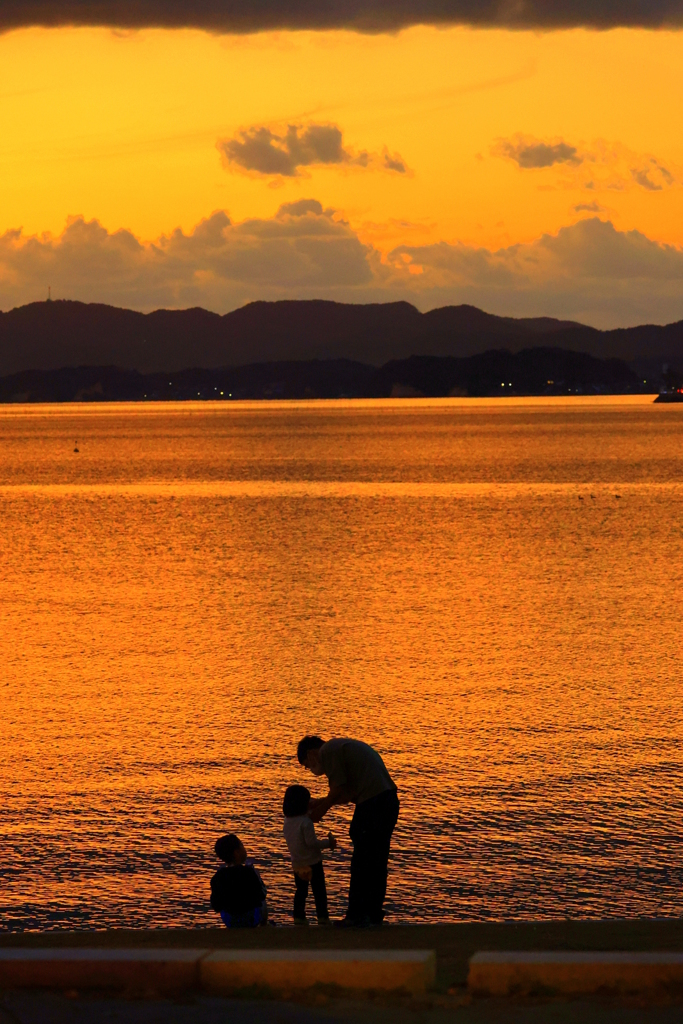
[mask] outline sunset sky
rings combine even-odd
[[[484,3],[320,4],[324,17],[304,0],[271,11],[268,2],[247,5],[251,18],[238,20],[229,1],[204,4],[194,16],[181,4],[71,3],[68,19],[119,24],[68,26],[59,3],[5,3],[0,18],[0,309],[53,295],[144,309],[198,305],[224,312],[253,299],[324,297],[356,302],[408,299],[422,309],[468,301],[496,314],[569,316],[603,327],[683,319],[683,35],[680,2],[507,5]],[[461,24],[412,25],[411,6],[441,21]],[[404,28],[387,15],[401,9]],[[196,27],[147,27],[164,22]],[[369,14],[358,29],[357,9]]]

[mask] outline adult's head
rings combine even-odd
[[[288,787],[285,793],[283,801],[283,813],[285,817],[298,817],[307,813],[309,807],[311,796],[310,792],[306,787],[299,785],[293,785]]]
[[[297,757],[300,764],[309,770],[316,776],[320,776],[324,774],[320,751],[325,742],[318,736],[305,736],[299,743],[297,749]]]
[[[246,849],[238,837],[234,834],[228,834],[221,837],[216,841],[214,849],[217,857],[229,865],[241,865],[246,861],[247,855]]]

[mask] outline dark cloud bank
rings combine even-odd
[[[666,28],[683,26],[683,0],[287,0],[118,0],[4,0],[0,6],[0,30],[33,25],[104,25],[125,28],[156,27],[192,27],[216,32],[243,33],[280,29],[349,29],[365,32],[393,31],[415,24],[450,25],[460,24],[483,27],[559,29],[582,26],[599,29],[618,27]]]

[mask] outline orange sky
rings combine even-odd
[[[349,32],[286,32],[236,37],[185,30],[116,32],[105,29],[28,29],[0,35],[0,169],[3,185],[0,233],[22,227],[26,237],[48,231],[58,237],[70,215],[98,220],[110,233],[124,227],[144,243],[181,227],[186,233],[217,209],[226,209],[234,222],[272,218],[281,205],[312,196],[346,220],[357,237],[384,257],[391,248],[443,242],[493,250],[539,239],[592,214],[611,222],[618,232],[639,231],[655,242],[683,246],[683,116],[678,100],[683,91],[683,33],[641,30],[525,32],[417,27],[394,35],[364,36]],[[370,152],[370,167],[343,164],[301,167],[294,178],[248,173],[222,162],[215,143],[261,125],[280,135],[288,125],[338,125],[348,153]],[[576,158],[544,167],[521,168],[508,154],[538,145],[571,147]],[[391,173],[380,166],[385,147],[402,158],[410,174]],[[9,292],[0,290],[0,306],[7,309]],[[19,271],[5,269],[5,283]]]

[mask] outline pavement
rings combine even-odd
[[[517,1001],[491,999],[469,1000],[465,997],[405,1002],[350,1001],[318,995],[302,1001],[227,999],[198,996],[178,1001],[155,999],[130,1000],[101,996],[26,991],[3,993],[0,997],[0,1024],[154,1024],[336,1024],[475,1024],[635,1024],[680,1024],[683,1019],[683,1002],[657,1005],[605,1000]]]
[[[0,934],[0,946],[136,948],[277,949],[434,949],[437,956],[437,992],[445,995],[452,986],[462,986],[466,983],[469,958],[479,950],[504,950],[683,951],[683,918],[592,921],[471,922],[427,925],[388,925],[379,930],[357,929],[347,930],[285,927],[249,929],[201,928],[196,929],[116,930],[70,932],[62,931]]]

